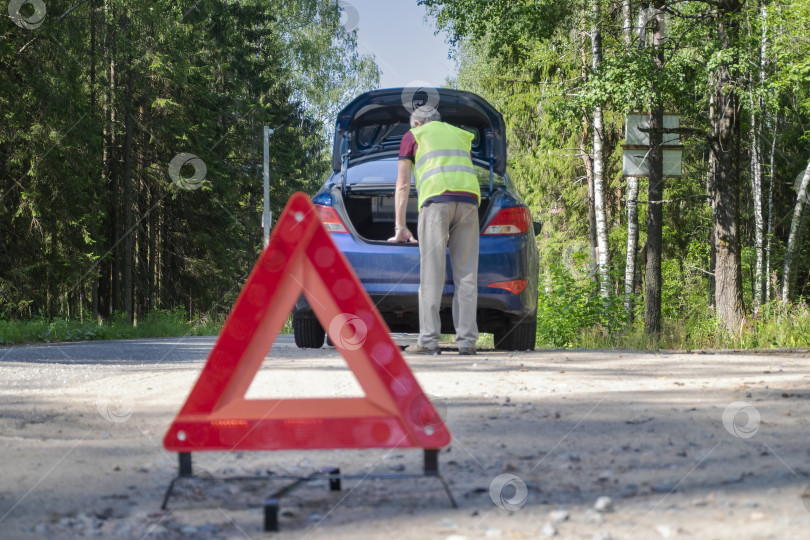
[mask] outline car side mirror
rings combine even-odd
[[[542,230],[542,223],[534,221],[532,224],[533,224],[534,235],[536,236],[540,234]]]

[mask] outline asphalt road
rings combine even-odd
[[[215,341],[216,337],[207,337],[189,336],[180,338],[169,338],[99,341],[39,344],[0,347],[0,362],[6,362],[72,364],[111,364],[134,365],[199,362],[204,361]],[[294,346],[293,335],[282,335],[277,338],[275,346],[280,347]]]
[[[52,343],[15,346],[0,346],[0,362],[10,362],[56,364],[89,364],[94,365],[113,364],[130,365],[175,364],[200,362],[205,360],[216,339],[216,336],[188,336],[180,338],[168,338]],[[296,349],[293,334],[280,334],[274,341],[273,350]],[[415,342],[417,335],[405,334],[393,334],[394,341],[401,346]],[[324,350],[332,350],[328,345]]]

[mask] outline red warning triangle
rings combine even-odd
[[[321,224],[314,206],[305,194],[297,193],[292,196],[242,290],[187,400],[164,437],[164,447],[169,451],[186,452],[205,450],[258,450],[414,447],[438,449],[450,443],[450,433],[419,385],[384,322],[350,265]],[[302,292],[366,394],[364,398],[322,398],[245,400],[245,394],[298,298]],[[349,330],[354,334],[350,339],[341,339],[341,332]]]

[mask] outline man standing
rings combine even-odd
[[[415,177],[418,197],[418,233],[420,252],[420,272],[419,305],[420,332],[417,344],[406,347],[405,352],[423,354],[440,354],[439,341],[441,331],[440,308],[446,270],[446,247],[450,249],[450,259],[455,290],[452,307],[453,320],[459,354],[474,355],[478,332],[476,319],[479,240],[478,206],[480,199],[480,189],[470,155],[473,134],[443,122],[436,108],[418,108],[411,114],[410,123],[412,129],[403,136],[400,147],[395,195],[395,236],[389,241],[402,242],[416,242],[406,223],[406,213],[412,170]]]

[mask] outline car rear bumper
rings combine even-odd
[[[506,311],[497,306],[492,308],[482,307],[488,303],[479,297],[476,319],[479,332],[493,333],[509,326],[518,324],[527,320],[533,320],[534,312],[524,312]],[[393,332],[402,332],[417,333],[419,329],[419,323],[418,306],[414,307],[408,306],[402,303],[390,303],[386,300],[377,304],[377,308],[389,329]],[[443,299],[440,315],[443,334],[454,334],[454,328],[452,314],[452,299]],[[295,317],[315,318],[315,315],[305,298],[301,297],[295,307]]]
[[[494,332],[506,326],[519,323],[535,314],[537,297],[536,283],[529,286],[520,294],[515,294],[505,290],[482,286],[478,287],[477,318],[479,332]],[[391,331],[398,332],[419,332],[418,283],[405,283],[393,284],[366,280],[361,278],[367,293]],[[454,286],[446,285],[442,298],[440,315],[443,333],[454,333],[452,309]],[[295,309],[296,316],[311,317],[315,316],[305,296],[302,295],[296,304]]]
[[[331,234],[332,239],[351,265],[370,297],[392,331],[418,331],[419,247],[414,244],[358,241],[349,234]],[[537,303],[537,262],[530,260],[526,242],[534,240],[527,235],[481,236],[479,246],[479,261],[477,315],[479,331],[488,332],[508,324],[514,324],[534,315]],[[452,301],[454,290],[451,267],[448,254],[445,287],[443,292],[441,314],[443,328],[452,333]],[[489,287],[491,283],[524,279],[527,283],[525,289],[518,294],[499,288]],[[296,316],[315,316],[303,295],[295,306]]]

